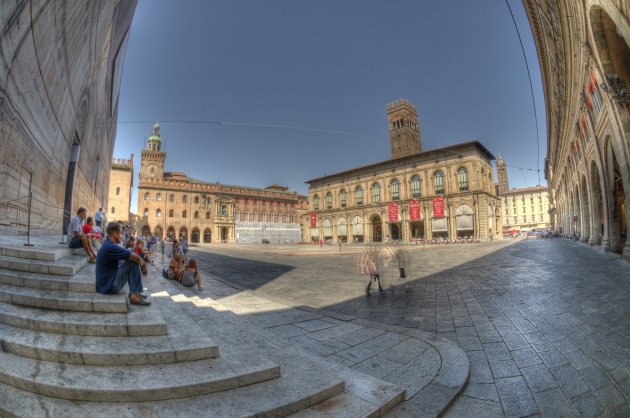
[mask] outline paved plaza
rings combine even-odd
[[[421,339],[433,334],[456,343],[466,354],[471,367],[468,383],[447,412],[449,416],[630,416],[630,265],[613,254],[600,253],[576,242],[562,239],[548,240],[528,239],[524,240],[423,247],[404,247],[406,279],[399,279],[397,263],[379,266],[387,294],[365,297],[366,277],[356,273],[354,260],[366,248],[358,246],[337,247],[299,246],[215,246],[191,250],[209,281],[206,292],[213,292],[212,283],[225,289],[222,304],[238,306],[262,327],[284,339],[331,360],[387,380],[399,365],[393,347],[400,346],[404,339],[416,334]],[[356,333],[357,341],[343,341],[318,338],[334,323],[346,326],[359,325],[363,322],[367,329]],[[392,416],[414,416],[408,401],[391,411]],[[410,345],[431,353],[433,348],[409,341]],[[425,393],[422,402],[430,402],[431,393]],[[278,306],[286,306],[287,312],[278,312]],[[351,349],[360,343],[363,350]]]

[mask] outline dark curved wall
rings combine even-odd
[[[115,139],[119,89],[126,42],[137,0],[63,1],[27,0],[2,0],[0,8],[0,233],[24,233],[29,186],[33,193],[31,222],[36,233],[61,234],[64,202],[70,195],[65,192],[73,144],[79,143],[80,150],[74,173],[71,198],[66,206],[74,213],[79,206],[84,206],[92,213],[100,207],[106,207],[111,160]]]

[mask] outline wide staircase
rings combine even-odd
[[[390,383],[332,364],[317,356],[285,344],[276,344],[245,320],[212,300],[196,300],[194,310],[190,297],[182,294],[174,284],[162,279],[154,269],[144,280],[153,304],[147,307],[129,305],[125,295],[102,295],[95,292],[94,268],[83,254],[58,245],[27,247],[0,243],[0,416],[39,417],[137,417],[141,416],[162,417],[195,416],[230,417],[331,416],[381,416],[403,399],[406,391]]]

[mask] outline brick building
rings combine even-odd
[[[487,239],[501,236],[500,202],[496,195],[491,161],[495,158],[480,142],[474,141],[422,152],[418,119],[415,106],[403,98],[387,105],[391,150],[391,159],[307,181],[309,185],[309,212],[302,219],[305,242],[322,239],[347,242],[380,242],[388,239],[407,241],[440,237],[453,240],[463,236]]]
[[[162,143],[159,124],[155,124],[151,135],[148,140],[146,149],[142,149],[138,199],[138,214],[142,217],[138,227],[143,235],[153,234],[163,238],[185,237],[194,243],[259,243],[264,239],[274,243],[287,242],[299,242],[301,234],[298,218],[300,207],[306,197],[290,191],[285,186],[273,185],[266,188],[257,188],[206,182],[190,178],[184,173],[164,171],[167,153],[161,150]]]
[[[112,159],[109,187],[109,192],[108,207],[103,209],[107,214],[109,221],[116,221],[124,223],[129,223],[130,217],[131,193],[133,189],[133,160],[134,156],[132,153],[130,159],[122,159],[116,158]]]

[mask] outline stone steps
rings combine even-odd
[[[162,365],[106,367],[90,366],[37,361],[8,353],[0,353],[0,381],[23,390],[42,395],[71,400],[98,402],[118,402],[151,401],[180,398],[224,391],[280,377],[280,369],[270,361],[252,356],[240,358],[238,362],[229,363],[220,358]]]
[[[88,312],[99,312],[122,313],[127,312],[127,298],[124,294],[109,295],[105,295],[98,293],[85,293],[61,291],[33,289],[31,288],[0,284],[0,301],[13,304],[34,307],[58,310]]]
[[[82,268],[78,274],[72,276],[36,273],[4,269],[0,269],[0,283],[13,286],[27,287],[35,289],[65,291],[74,292],[95,293],[95,275],[88,272],[93,271],[93,264]]]
[[[65,245],[48,243],[42,246],[40,243],[32,247],[27,247],[22,245],[0,244],[0,256],[15,257],[36,260],[56,261],[74,254],[79,254],[85,252],[81,249],[70,249]]]
[[[21,306],[0,302],[0,323],[19,328],[62,334],[97,336],[149,336],[166,335],[166,324],[159,311],[152,306],[142,307],[130,305],[127,314],[115,313],[107,314],[87,312],[77,312],[59,311]]]
[[[133,366],[153,364],[164,364],[215,358],[219,355],[218,346],[208,337],[199,334],[194,326],[191,331],[185,330],[181,333],[170,333],[164,336],[130,337],[108,337],[65,335],[55,334],[12,327],[0,323],[0,345],[5,352],[43,361],[100,366]]]
[[[76,274],[83,267],[89,262],[85,254],[77,254],[68,256],[56,261],[41,260],[21,258],[9,256],[4,256],[0,255],[0,268],[27,272],[71,276]]]

